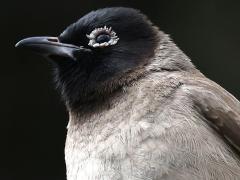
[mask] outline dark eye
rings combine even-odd
[[[104,27],[96,28],[88,35],[87,33],[86,35],[89,40],[89,41],[88,45],[94,48],[96,48],[101,47],[101,48],[114,45],[117,44],[117,43],[119,39],[115,32],[113,31],[111,27],[107,28],[105,25]]]
[[[100,44],[105,42],[109,42],[111,40],[111,36],[107,34],[101,34],[96,37],[96,42]]]

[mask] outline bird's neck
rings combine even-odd
[[[70,117],[69,126],[75,133],[75,128],[80,129],[85,126],[91,126],[96,127],[100,119],[103,124],[107,124],[107,121],[112,122],[119,123],[124,120],[116,120],[119,119],[118,115],[128,112],[131,116],[131,109],[137,109],[136,105],[137,106],[141,106],[141,103],[145,103],[145,98],[150,96],[154,99],[155,94],[156,90],[158,92],[157,96],[161,99],[165,98],[177,88],[181,85],[177,77],[181,72],[172,72],[165,71],[161,72],[153,72],[132,83],[131,85],[127,85],[123,86],[120,90],[109,95],[109,97],[100,101],[90,102],[83,105],[78,111],[68,108],[69,113]]]
[[[146,67],[146,71],[192,71],[190,72],[197,71],[195,67],[187,56],[172,40],[168,35],[161,31],[159,33],[160,39],[159,44],[156,49],[155,51],[155,55],[152,61]]]
[[[194,66],[190,60],[177,46],[169,37],[169,36],[160,31],[160,41],[158,47],[156,48],[154,57],[151,58],[150,63],[144,66],[134,70],[125,74],[121,77],[114,78],[111,82],[106,82],[101,85],[97,88],[97,93],[92,96],[87,97],[81,101],[78,102],[77,107],[73,107],[67,103],[68,110],[74,114],[82,115],[82,114],[86,115],[91,114],[96,112],[100,112],[108,108],[113,105],[115,101],[122,97],[124,94],[125,90],[130,88],[141,80],[150,77],[152,73],[158,72],[162,73],[163,72],[169,73],[186,71],[200,73]],[[110,83],[110,87],[115,87],[111,89],[108,88]]]
[[[90,92],[85,92],[87,93],[83,96],[79,97],[77,102],[76,103],[72,103],[67,100],[69,99],[66,99],[66,105],[69,111],[79,114],[84,114],[84,115],[93,113],[94,112],[102,111],[110,106],[118,99],[124,95],[125,90],[132,86],[136,83],[141,79],[145,78],[148,72],[146,72],[144,67],[139,67],[120,76],[116,77],[113,78],[106,82],[100,83]]]

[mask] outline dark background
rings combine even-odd
[[[1,122],[0,129],[1,135],[0,180],[65,180],[64,147],[67,119],[68,118],[63,104],[54,89],[51,77],[51,67],[44,59],[33,54],[29,54],[15,49],[14,44],[19,40],[28,36],[49,35],[54,36],[59,34],[68,25],[86,13],[92,10],[103,7],[112,6],[128,6],[140,9],[156,24],[163,30],[172,36],[174,40],[188,56],[190,56],[194,64],[207,76],[218,83],[240,99],[240,74],[239,70],[240,64],[240,1],[222,0],[207,0],[195,1],[177,0],[153,1],[149,0],[143,1],[138,0],[134,1],[110,1],[90,0],[86,1],[80,0],[67,0],[63,1],[57,0],[42,0],[38,1],[30,0],[9,0],[6,2],[2,1],[0,9],[0,30],[1,34],[0,39],[0,51],[1,55],[0,64],[0,73]]]

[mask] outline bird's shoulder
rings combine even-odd
[[[194,75],[190,76],[181,76],[183,86],[181,86],[180,92],[188,97],[192,102],[193,107],[203,115],[208,123],[230,142],[236,149],[240,150],[240,103],[233,95],[216,83],[202,75]]]

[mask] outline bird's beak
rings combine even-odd
[[[54,56],[58,56],[70,58],[74,60],[75,60],[74,53],[78,51],[85,50],[87,50],[82,47],[81,47],[70,44],[61,43],[57,37],[32,37],[21,40],[14,46],[16,47],[29,49],[35,52],[47,57]]]

